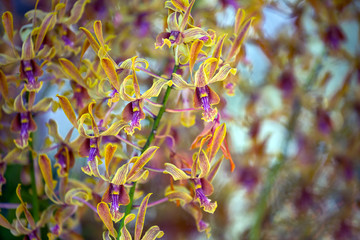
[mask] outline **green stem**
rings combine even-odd
[[[28,142],[29,148],[29,155],[30,173],[31,180],[32,198],[32,202],[33,216],[35,221],[37,221],[40,219],[39,214],[39,203],[37,193],[36,181],[35,176],[35,163],[33,157],[32,151],[33,145],[32,139],[34,134],[30,133],[30,137]]]
[[[171,87],[169,85],[167,88],[162,102],[162,106],[159,111],[157,116],[154,121],[152,129],[143,148],[142,149],[141,153],[145,152],[150,145],[154,138],[161,119],[166,109],[166,105],[171,91]],[[129,193],[130,201],[128,205],[126,207],[124,215],[120,222],[119,229],[118,237],[117,239],[119,240],[121,235],[121,230],[124,226],[124,221],[127,215],[129,215],[133,207],[133,202],[136,186],[136,182],[133,182],[133,186],[130,189]],[[178,65],[175,65],[173,69],[173,73],[177,73],[176,72],[179,67]],[[172,79],[172,75],[171,74],[170,80]]]

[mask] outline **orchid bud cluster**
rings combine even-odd
[[[360,102],[359,95],[360,77],[359,45],[353,54],[344,46],[348,36],[341,26],[359,17],[359,5],[348,1],[282,1],[215,1],[191,0],[120,1],[81,0],[71,1],[54,0],[50,1],[34,1],[33,9],[26,12],[24,19],[11,9],[1,12],[3,31],[0,42],[0,209],[0,238],[47,239],[196,239],[203,237],[218,239],[356,239],[356,225],[359,219],[358,169],[359,137]],[[290,28],[279,29],[273,38],[267,36],[265,26],[269,9],[287,15]],[[336,78],[326,62],[330,59],[344,62],[348,69],[336,87],[329,83]],[[268,66],[261,81],[252,80],[259,69],[249,53],[255,47]],[[323,229],[313,227],[309,220],[322,222]],[[236,230],[238,221],[246,222],[243,232]],[[322,50],[314,53],[315,44],[322,46]],[[331,204],[347,209],[338,212]],[[274,140],[281,130],[282,141]],[[305,25],[311,21],[313,28]],[[238,212],[242,205],[246,209]]]

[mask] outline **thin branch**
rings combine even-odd
[[[151,76],[159,79],[167,80],[169,80],[156,74],[151,72],[151,71],[148,70],[144,68],[140,67],[135,67],[138,69],[142,71]]]
[[[186,108],[184,109],[166,109],[166,112],[175,113],[186,112],[191,111],[195,111],[198,109],[192,108]]]
[[[120,140],[124,142],[129,145],[138,150],[142,150],[142,148],[126,139],[118,135],[115,136],[115,137]]]
[[[75,197],[72,198],[74,199],[85,204],[86,205],[94,212],[97,214],[98,214],[96,207],[91,204],[83,199],[75,196]]]
[[[147,207],[150,208],[148,207],[153,207],[160,204],[168,201],[168,198],[164,197],[166,198],[163,198],[148,204]],[[138,209],[140,206],[141,205],[133,205],[133,208]]]

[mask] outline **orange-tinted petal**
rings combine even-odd
[[[78,125],[76,116],[74,111],[69,101],[66,97],[59,95],[56,96],[59,98],[59,102],[61,107],[69,120],[73,125],[76,128],[78,128]]]
[[[35,51],[38,51],[45,37],[46,33],[54,27],[56,23],[56,14],[52,13],[47,14],[41,24],[40,27],[39,31],[35,40]]]
[[[171,175],[175,181],[178,180],[190,179],[190,176],[189,176],[183,171],[177,167],[173,164],[169,163],[165,163],[165,171],[164,169],[163,173]]]
[[[114,88],[118,91],[120,90],[120,82],[114,66],[111,60],[107,58],[103,58],[102,60],[101,58],[101,65],[104,70],[106,74],[109,79],[110,82]]]
[[[106,227],[109,231],[111,235],[115,238],[117,238],[117,233],[114,227],[112,219],[108,205],[104,202],[100,202],[97,206],[97,211],[99,216]]]
[[[80,20],[84,12],[85,6],[86,4],[90,2],[90,0],[78,0],[76,2],[71,10],[70,15],[71,16],[64,21],[64,22],[66,25],[70,25],[75,24]]]
[[[139,208],[137,217],[136,221],[135,228],[134,240],[140,240],[144,224],[145,217],[148,201],[152,193],[149,193],[142,201]]]
[[[135,157],[131,160],[135,160],[135,161],[128,175],[128,181],[131,181],[131,178],[135,176],[137,172],[139,172],[146,164],[146,163],[150,161],[156,152],[159,147],[155,146],[151,146],[153,147],[150,147],[143,153],[138,157]]]

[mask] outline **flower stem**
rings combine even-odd
[[[33,135],[34,134],[30,133],[30,137],[28,141],[29,149],[29,162],[31,167],[30,168],[31,185],[32,193],[32,198],[33,214],[34,220],[37,221],[40,219],[39,214],[39,203],[37,193],[36,183],[35,172],[35,163],[33,157],[32,151],[33,145],[32,141],[33,137]]]
[[[153,140],[163,114],[165,111],[167,102],[171,91],[171,87],[169,86],[168,86],[165,93],[162,103],[162,107],[160,109],[156,118],[154,118],[154,121],[152,129],[143,148],[142,149],[141,153],[145,152],[150,145]],[[133,207],[133,203],[134,195],[136,187],[136,182],[133,182],[133,186],[130,189],[129,195],[130,199],[130,203],[126,206],[125,213],[123,217],[120,222],[119,229],[118,240],[120,239],[121,234],[121,230],[124,226],[124,221],[127,215],[129,215]],[[177,70],[179,66],[175,65],[173,69],[174,74]],[[172,79],[172,75],[171,74],[170,80]]]
[[[147,208],[155,206],[168,201],[168,198],[166,197],[164,198],[163,198],[148,204],[147,207]],[[133,208],[138,208],[141,206],[139,205],[133,205]]]

